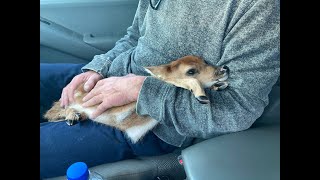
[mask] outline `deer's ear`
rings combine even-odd
[[[152,76],[156,76],[155,73],[156,69],[155,71],[156,67],[144,67],[145,71],[151,75]]]
[[[171,68],[170,65],[159,65],[161,66],[157,66],[145,67],[144,68],[150,75],[155,76],[161,76],[161,77],[166,75],[171,72]]]

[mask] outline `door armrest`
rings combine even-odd
[[[188,180],[204,180],[208,179],[223,180],[276,180],[280,179],[280,124],[271,125],[253,128],[243,131],[219,136],[211,139],[206,140],[182,150],[182,157],[184,166]]]

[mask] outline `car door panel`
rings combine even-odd
[[[131,24],[138,4],[138,0],[40,0],[40,44],[43,50],[48,48],[52,51],[57,51],[61,54],[66,54],[65,58],[72,56],[76,59],[90,61],[94,55],[104,53],[111,49],[116,44],[114,43],[126,34],[126,30]],[[45,59],[54,59],[54,57],[47,58],[44,53],[42,53]],[[61,56],[57,56],[57,58],[61,58]]]

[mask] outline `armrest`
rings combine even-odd
[[[224,180],[271,180],[280,179],[280,124],[276,125],[272,125],[248,129],[248,130],[216,137],[199,143],[182,150],[182,157],[186,173],[188,180],[203,180],[207,179]]]

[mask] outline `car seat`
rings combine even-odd
[[[233,138],[243,136],[247,139],[257,134],[256,131],[263,135],[258,137],[263,137],[278,138],[273,141],[271,141],[270,150],[259,157],[263,162],[265,158],[268,158],[276,154],[273,158],[271,165],[267,163],[263,165],[265,169],[262,179],[280,179],[280,166],[276,165],[280,163],[278,153],[280,150],[280,144],[278,144],[280,127],[280,77],[273,87],[269,95],[269,103],[261,117],[257,119],[255,123],[245,132],[233,133],[209,139],[196,139],[192,145],[186,148],[180,148],[171,153],[165,155],[146,157],[137,157],[134,159],[130,159],[112,163],[104,164],[90,168],[90,169],[99,173],[106,179],[111,180],[179,180],[192,179],[202,179],[206,177],[210,179],[224,179],[220,177],[225,177],[233,174],[230,169],[226,169],[222,170],[218,168],[214,169],[218,165],[211,167],[216,162],[211,162],[207,165],[202,162],[197,162],[197,159],[201,159],[202,155],[204,158],[217,158],[210,156],[210,152],[205,154],[202,153],[211,146],[220,151],[224,151],[222,142],[229,136]],[[256,174],[261,171],[256,171],[256,173],[246,174],[245,180],[259,178],[261,174]],[[46,180],[65,180],[66,176],[61,176],[59,177],[51,178]],[[228,160],[232,163],[239,163],[234,161],[239,161],[229,158]],[[241,161],[241,166],[246,166],[246,161]],[[268,129],[269,126],[277,127],[276,128]],[[254,169],[247,169],[251,172],[254,172]],[[234,177],[229,179],[239,179],[234,175]],[[179,160],[182,160],[183,165],[181,165]],[[255,166],[255,164],[250,164],[251,166]],[[247,173],[244,170],[242,174]],[[269,172],[272,176],[268,176]],[[216,142],[212,142],[216,139]],[[198,169],[195,168],[196,165]]]

